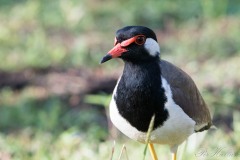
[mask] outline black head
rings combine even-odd
[[[150,29],[146,27],[140,26],[128,26],[118,30],[116,33],[114,48],[110,50],[106,56],[102,59],[101,63],[103,63],[113,58],[121,58],[125,61],[137,62],[150,61],[159,58],[160,50],[155,33]]]

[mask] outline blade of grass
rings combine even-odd
[[[125,151],[126,159],[128,160],[128,156],[127,151],[125,144],[124,144],[121,150],[120,156],[119,156],[118,160],[120,160],[122,156],[123,152],[124,151]]]
[[[153,129],[155,118],[155,114],[154,114],[151,119],[148,130],[145,142],[146,142],[146,144],[144,150],[144,155],[143,160],[145,160],[147,149],[150,139],[150,135]]]
[[[115,150],[115,146],[116,144],[114,139],[113,144],[112,151],[111,155],[110,160],[113,160],[113,155]]]

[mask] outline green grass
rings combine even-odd
[[[76,1],[68,1],[62,0],[47,2],[49,1],[23,1],[19,2],[11,0],[1,2],[0,18],[2,23],[0,23],[0,37],[1,49],[0,59],[6,63],[0,63],[0,69],[13,71],[31,67],[36,68],[45,68],[50,66],[73,67],[86,66],[97,67],[99,60],[113,42],[114,32],[119,28],[126,25],[146,25],[154,29],[166,30],[177,27],[176,29],[182,31],[172,36],[164,36],[169,41],[161,40],[161,47],[165,50],[178,55],[184,54],[193,58],[200,57],[195,54],[205,57],[220,55],[218,56],[230,56],[235,54],[239,49],[239,39],[237,35],[239,34],[239,18],[240,12],[234,8],[240,3],[236,1],[228,2],[224,0],[225,3],[214,3],[214,7],[209,1],[197,1],[191,2],[184,0],[178,2],[161,0],[162,1],[140,2],[135,0],[130,2],[126,1],[123,3],[110,1],[103,3],[98,2],[92,3],[86,0]],[[185,10],[180,6],[183,2],[185,5]],[[196,41],[191,41],[193,37]],[[129,10],[124,11],[125,7]]]
[[[128,25],[144,25],[154,29],[157,33],[161,50],[161,57],[177,65],[190,74],[198,86],[214,117],[218,119],[217,124],[218,129],[209,131],[205,136],[197,136],[197,146],[192,140],[182,145],[179,150],[179,156],[183,159],[210,160],[231,159],[236,160],[240,159],[240,141],[239,137],[240,131],[240,117],[239,113],[240,103],[240,70],[240,41],[239,34],[240,19],[239,1],[235,0],[230,1],[224,0],[220,3],[213,0],[191,1],[187,0],[173,1],[164,0],[147,2],[138,0],[117,2],[113,1],[63,0],[50,1],[12,0],[0,0],[0,70],[8,72],[14,72],[32,68],[41,69],[52,67],[60,68],[72,68],[91,69],[90,72],[103,73],[110,76],[120,74],[122,63],[116,60],[99,66],[99,59],[113,46],[114,32],[121,27]],[[136,159],[143,159],[145,145],[131,140],[120,134],[116,134],[108,123],[105,114],[108,110],[109,95],[89,95],[85,97],[85,102],[95,104],[91,107],[84,103],[76,108],[70,107],[65,98],[56,94],[45,95],[32,84],[20,90],[16,90],[6,87],[0,88],[0,159],[9,160],[68,159],[110,159],[114,140],[117,144],[114,148],[113,160],[117,160],[120,155],[122,146],[125,144],[129,160]],[[170,152],[168,146],[155,145],[159,159],[170,159]],[[147,150],[146,159],[150,159],[150,154]],[[121,159],[126,159],[124,152]],[[104,108],[96,104],[102,104]]]
[[[50,133],[36,133],[30,129],[26,128],[17,134],[12,134],[6,135],[2,134],[0,135],[1,153],[4,153],[8,155],[13,159],[31,159],[35,160],[40,159],[78,159],[85,160],[93,158],[104,159],[110,159],[111,154],[113,145],[113,140],[109,140],[104,142],[100,142],[96,143],[87,141],[73,130],[67,130],[63,132],[56,138]],[[183,144],[179,147],[178,155],[184,159],[211,159],[215,160],[224,159],[229,157],[235,160],[239,159],[239,131],[234,134],[226,134],[220,130],[208,132],[206,136],[203,141],[200,141],[201,145],[197,147],[193,147],[195,141],[200,142],[197,140],[193,141],[189,141]],[[143,159],[144,155],[144,151],[145,145],[125,138],[120,140],[116,140],[116,144],[114,148],[113,159],[117,159],[120,155],[123,144],[125,144],[129,160],[136,158]],[[171,156],[170,151],[168,146],[162,145],[154,145],[157,152],[159,159],[169,159]],[[146,159],[150,159],[150,152],[147,150]],[[124,151],[120,159],[126,159]]]

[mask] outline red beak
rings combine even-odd
[[[121,56],[122,54],[123,53],[129,51],[125,48],[123,48],[129,46],[131,44],[136,40],[136,36],[119,43],[118,43],[109,51],[107,55],[104,56],[100,63],[103,63],[113,58],[116,58]]]
[[[113,58],[116,58],[121,56],[123,54],[121,53],[127,52],[127,49],[123,48],[119,42],[118,44],[113,47],[108,53],[109,54],[105,55],[101,61],[101,63],[103,63]]]

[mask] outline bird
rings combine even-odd
[[[160,58],[160,47],[155,32],[150,28],[143,26],[127,26],[117,30],[113,48],[103,57],[100,63],[104,63],[114,58],[119,58],[123,60],[124,64],[123,72],[118,80],[113,92],[111,101],[109,107],[109,112],[111,121],[120,131],[131,139],[144,143],[148,143],[149,150],[153,159],[157,160],[157,156],[153,144],[162,144],[169,145],[173,160],[177,160],[177,150],[179,145],[183,142],[191,135],[197,132],[208,130],[212,125],[212,120],[209,109],[201,95],[196,85],[190,76],[180,68],[169,62]],[[149,142],[146,142],[147,135],[150,123],[154,115],[154,120],[151,132],[149,138]]]

